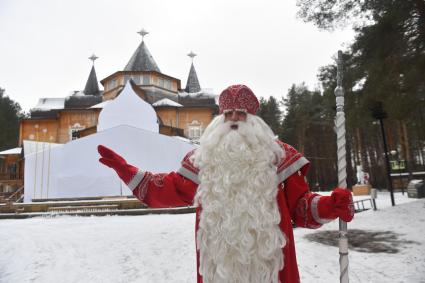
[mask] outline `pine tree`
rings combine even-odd
[[[279,105],[276,99],[272,96],[270,96],[268,100],[265,99],[261,97],[260,100],[260,108],[258,114],[269,126],[273,131],[276,135],[279,135],[281,131],[281,110],[279,109]]]
[[[19,120],[22,115],[20,105],[12,100],[7,96],[4,95],[5,91],[4,89],[0,88],[0,150],[9,149],[18,146],[19,126]]]
[[[336,162],[336,143],[335,134],[333,131],[333,115],[331,119],[327,118],[333,110],[328,108],[326,99],[319,91],[311,91],[303,84],[299,85],[294,85],[290,88],[286,97],[283,101],[286,108],[284,118],[282,124],[282,130],[281,139],[295,148],[310,160],[310,169],[307,177],[312,187],[318,186],[325,189],[329,189],[335,186],[337,181]]]
[[[362,164],[366,170],[375,171],[371,176],[374,185],[385,186],[385,170],[382,161],[382,137],[368,110],[375,101],[381,101],[388,116],[386,120],[387,130],[387,139],[390,150],[396,149],[402,158],[407,160],[411,170],[423,170],[423,164],[414,163],[425,155],[425,117],[424,113],[425,103],[425,26],[425,2],[421,0],[367,0],[363,1],[349,0],[330,1],[324,0],[296,0],[299,7],[299,16],[306,21],[314,23],[321,29],[332,29],[348,23],[353,24],[356,35],[355,40],[344,55],[345,66],[344,79],[344,88],[346,92],[346,110],[347,136],[351,138],[353,164]],[[319,75],[324,91],[324,97],[331,94],[335,87],[336,66],[334,64],[321,69]]]

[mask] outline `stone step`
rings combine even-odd
[[[119,205],[115,204],[109,204],[107,205],[83,205],[77,206],[79,205],[71,206],[64,206],[50,207],[48,208],[48,212],[55,212],[59,213],[66,212],[85,212],[106,211],[112,211],[117,210],[119,209]]]
[[[65,215],[70,216],[99,216],[114,215],[131,216],[153,214],[178,214],[195,213],[196,208],[191,206],[189,207],[163,208],[158,208],[154,209],[152,208],[130,209],[120,209],[108,211],[80,211],[58,212],[38,212],[16,213],[0,213],[0,219],[22,219],[36,217],[53,217]]]

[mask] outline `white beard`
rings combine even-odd
[[[197,236],[197,245],[200,255],[200,265],[199,272],[203,277],[203,283],[279,283],[278,274],[283,267],[284,261],[282,250],[286,243],[285,236],[279,227],[280,215],[276,199],[278,183],[275,164],[282,158],[283,152],[276,142],[271,130],[260,118],[248,114],[247,122],[238,122],[238,130],[231,130],[230,125],[235,123],[225,122],[222,115],[217,117],[206,130],[200,141],[200,145],[193,158],[194,163],[199,169],[200,184],[194,203],[202,204],[202,208]]]

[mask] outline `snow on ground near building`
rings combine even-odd
[[[142,282],[146,283],[179,282],[196,282],[196,267],[194,233],[194,214],[177,215],[113,216],[99,217],[68,217],[36,218],[17,220],[0,220],[0,282]],[[372,231],[390,231],[396,233],[400,244],[398,253],[367,253],[350,250],[350,282],[425,282],[425,247],[424,243],[425,227],[425,200],[408,199],[406,195],[396,194],[396,206],[392,208],[388,194],[380,193],[378,199],[378,211],[368,211],[356,214],[355,220],[348,225],[349,229],[358,229]],[[338,229],[338,222],[335,221],[318,230],[295,229],[297,252],[302,282],[339,282],[338,248],[309,241],[305,236],[314,233]],[[392,241],[390,245],[396,245],[398,241]]]

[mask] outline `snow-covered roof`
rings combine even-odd
[[[215,98],[217,95],[212,92],[214,91],[210,88],[205,88],[198,92],[190,93],[183,91],[179,92],[179,96],[184,97],[200,98],[201,97]]]
[[[6,155],[21,154],[22,150],[22,148],[20,147],[15,147],[17,148],[7,149],[9,150],[0,151],[0,155]]]
[[[217,106],[218,95],[214,94],[212,90],[213,89],[202,89],[201,91],[193,93],[189,93],[185,91],[180,91],[178,94],[180,99],[177,101],[185,107],[209,107],[216,108]]]
[[[104,101],[95,105],[94,105],[89,108],[98,108],[103,109],[104,106],[108,104],[108,103],[112,101],[113,100],[108,100]]]
[[[38,101],[37,105],[32,109],[31,110],[45,111],[57,109],[64,109],[65,99],[66,98],[40,98]]]
[[[171,100],[172,99],[164,98],[152,104],[154,107],[163,106],[180,107],[182,107],[182,105],[176,102]]]
[[[68,96],[64,99],[69,99],[69,97],[76,96],[83,96],[85,95],[83,91],[79,90],[74,90],[76,91],[72,91],[68,94],[70,95]]]

